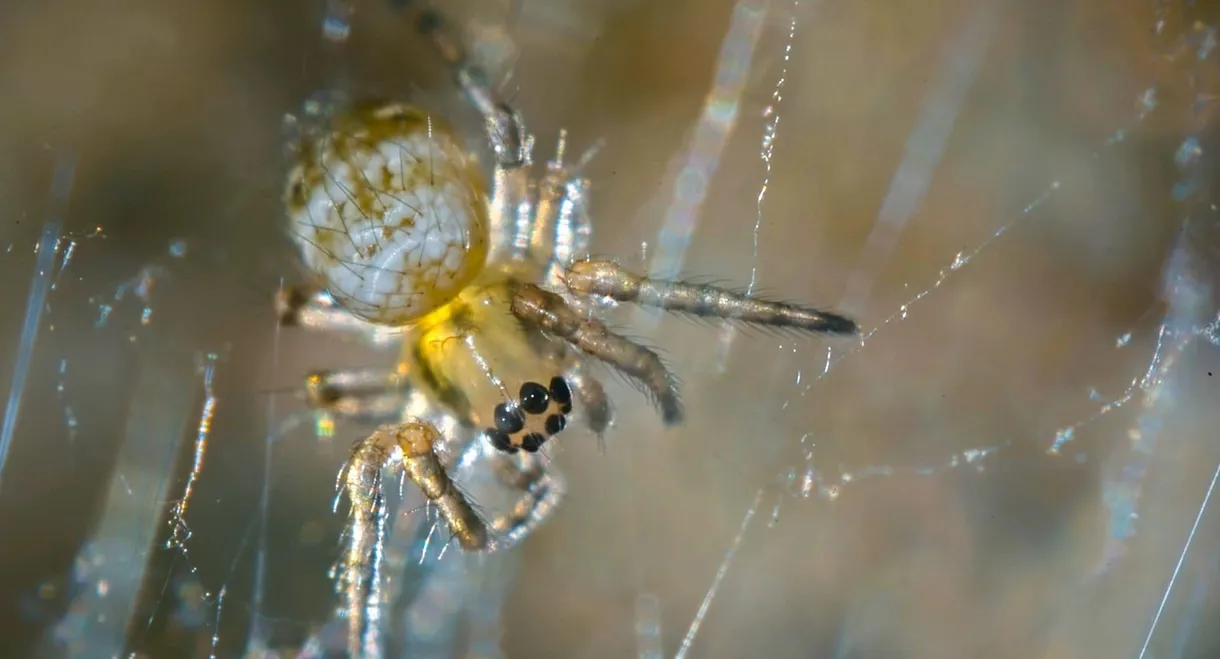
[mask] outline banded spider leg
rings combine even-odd
[[[683,313],[704,318],[716,318],[767,327],[819,334],[853,335],[859,332],[856,323],[847,317],[806,306],[758,298],[720,287],[683,281],[655,279],[636,274],[609,260],[583,260],[571,264],[562,277],[568,292],[577,299],[600,297]],[[639,385],[659,410],[666,426],[682,422],[683,412],[677,379],[655,352],[608,329],[604,323],[588,314],[582,314],[561,295],[531,284],[518,287],[512,303],[512,312],[524,322],[563,340],[581,352],[617,369]]]
[[[336,567],[336,585],[347,620],[348,647],[365,651],[378,647],[380,609],[384,606],[381,573],[388,512],[385,498],[383,472],[388,467],[399,469],[437,510],[453,537],[466,552],[489,552],[510,549],[534,531],[549,515],[565,494],[566,484],[559,475],[546,468],[540,457],[530,454],[509,455],[497,453],[491,457],[494,472],[502,486],[525,493],[508,512],[487,522],[477,513],[470,497],[460,490],[435,449],[442,436],[433,424],[415,420],[382,426],[355,444],[352,456],[339,474],[338,484],[351,503],[343,555]],[[489,450],[483,442],[471,445],[477,450]]]

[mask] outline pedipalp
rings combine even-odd
[[[655,352],[611,331],[599,320],[580,315],[559,295],[542,289],[532,284],[517,286],[511,305],[512,313],[522,320],[567,342],[582,352],[612,366],[639,383],[650,396],[661,412],[663,420],[668,426],[681,423],[683,412],[676,379]]]

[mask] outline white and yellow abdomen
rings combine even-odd
[[[486,263],[489,235],[487,184],[472,157],[461,148],[451,128],[417,108],[394,102],[375,102],[353,106],[334,116],[321,134],[306,137],[299,146],[300,160],[289,176],[286,198],[290,227],[304,262],[324,283],[331,295],[354,315],[376,324],[405,325],[448,303],[477,276]]]

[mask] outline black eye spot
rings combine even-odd
[[[556,376],[551,379],[549,388],[551,397],[562,406],[567,406],[571,404],[572,400],[570,387],[563,377]]]
[[[547,440],[545,436],[539,433],[529,433],[522,438],[521,448],[530,453],[534,453],[538,451]]]
[[[530,414],[541,414],[545,412],[549,404],[549,396],[547,390],[542,385],[535,382],[526,382],[521,387],[519,396],[521,409]]]
[[[512,434],[521,431],[524,426],[524,416],[519,409],[510,409],[508,405],[501,403],[494,408],[494,417],[496,429],[507,434]]]
[[[508,434],[495,429],[488,429],[483,431],[494,448],[502,452],[511,453],[518,453],[518,448],[512,445]]]
[[[566,426],[566,417],[562,415],[557,415],[553,414],[548,416],[545,422],[545,429],[548,434],[553,436],[561,432]]]

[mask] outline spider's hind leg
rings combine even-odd
[[[490,547],[488,529],[449,477],[434,450],[441,434],[432,424],[413,421],[397,425],[383,425],[356,444],[351,456],[339,475],[338,484],[350,500],[350,514],[345,536],[345,548],[335,571],[336,585],[348,623],[348,651],[357,652],[366,646],[367,626],[374,623],[366,618],[365,608],[372,593],[379,592],[385,528],[388,514],[381,471],[392,462],[397,450],[401,451],[402,466],[407,476],[438,509],[453,535],[465,550],[484,550]]]
[[[401,419],[404,401],[409,401],[419,394],[408,379],[395,371],[375,369],[321,370],[312,372],[306,377],[304,391],[306,405],[316,412],[321,412],[337,418],[372,424],[387,423]]]
[[[401,450],[402,467],[406,475],[421,491],[427,500],[437,505],[445,522],[464,549],[470,551],[489,549],[488,533],[485,525],[448,475],[436,451],[436,447],[441,441],[440,433],[432,423],[410,421],[402,424],[384,425],[356,444],[352,456],[341,473],[340,480],[351,502],[353,517],[374,507],[374,499],[381,496],[381,470],[390,463],[395,447]]]
[[[756,325],[825,334],[853,335],[859,332],[856,322],[846,316],[806,306],[767,300],[711,285],[656,279],[636,274],[611,261],[601,260],[587,260],[573,263],[564,275],[564,281],[569,290],[578,295],[607,297],[617,301],[626,302],[708,318],[721,318]]]
[[[298,327],[313,331],[338,333],[363,338],[378,348],[395,345],[401,342],[403,332],[401,328],[375,324],[362,320],[345,309],[325,290],[317,286],[300,285],[281,288],[276,294],[274,305],[277,321],[281,327]]]
[[[524,322],[564,340],[585,354],[596,358],[616,368],[640,384],[658,407],[666,424],[673,425],[682,422],[683,410],[679,397],[677,381],[655,352],[611,331],[601,321],[578,314],[560,295],[542,289],[532,284],[518,286],[514,294],[511,305],[512,313]]]

